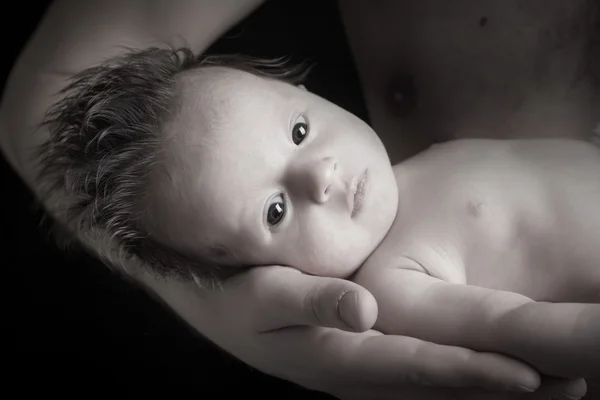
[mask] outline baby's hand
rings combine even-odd
[[[393,268],[374,270],[369,272],[359,271],[355,281],[368,289],[376,298],[379,306],[379,313],[375,328],[389,334],[405,335],[441,344],[471,348],[478,351],[489,351],[509,355],[529,363],[548,375],[570,378],[585,377],[600,369],[600,305],[538,303],[522,295],[467,285],[451,284],[432,277],[407,264],[405,269]]]

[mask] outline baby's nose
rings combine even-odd
[[[338,169],[338,161],[332,157],[326,157],[306,166],[306,189],[312,200],[318,203],[324,203],[328,201],[331,195],[331,188],[335,178],[336,172]]]

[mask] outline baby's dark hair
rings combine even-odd
[[[217,245],[205,249],[202,256],[184,254],[152,238],[145,229],[143,203],[148,186],[150,173],[160,161],[159,153],[162,149],[162,129],[173,115],[177,98],[176,77],[184,72],[209,66],[221,66],[243,70],[258,75],[283,80],[293,84],[301,83],[309,70],[302,65],[290,66],[287,59],[261,59],[237,55],[225,55],[196,57],[190,49],[149,48],[142,50],[129,50],[124,54],[77,74],[59,94],[60,98],[48,111],[42,124],[49,132],[49,139],[35,152],[41,167],[38,179],[43,198],[60,197],[60,208],[55,210],[72,234],[61,240],[62,247],[85,235],[93,237],[94,247],[116,247],[117,252],[97,249],[101,259],[110,266],[122,266],[134,257],[150,272],[156,276],[195,281],[205,287],[218,285],[224,280],[244,270],[227,248]]]

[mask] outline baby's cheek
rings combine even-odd
[[[348,230],[343,227],[339,229],[331,229],[327,226],[320,226],[319,229],[314,228],[297,236],[289,242],[293,244],[289,252],[283,256],[291,263],[293,267],[309,274],[313,275],[347,279],[360,267],[368,254],[366,245],[361,247],[359,239],[356,235],[349,235]]]
[[[294,239],[289,241],[289,245],[278,247],[277,252],[277,260],[282,264],[299,270],[308,274],[318,276],[337,277],[335,265],[340,264],[332,257],[331,250],[309,237],[303,237]]]

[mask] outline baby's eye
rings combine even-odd
[[[303,141],[308,133],[309,129],[308,123],[304,116],[300,115],[296,121],[292,129],[292,139],[295,144],[298,145]]]
[[[285,214],[285,203],[282,195],[280,194],[273,198],[268,206],[267,213],[267,222],[269,226],[275,226],[284,218]]]

